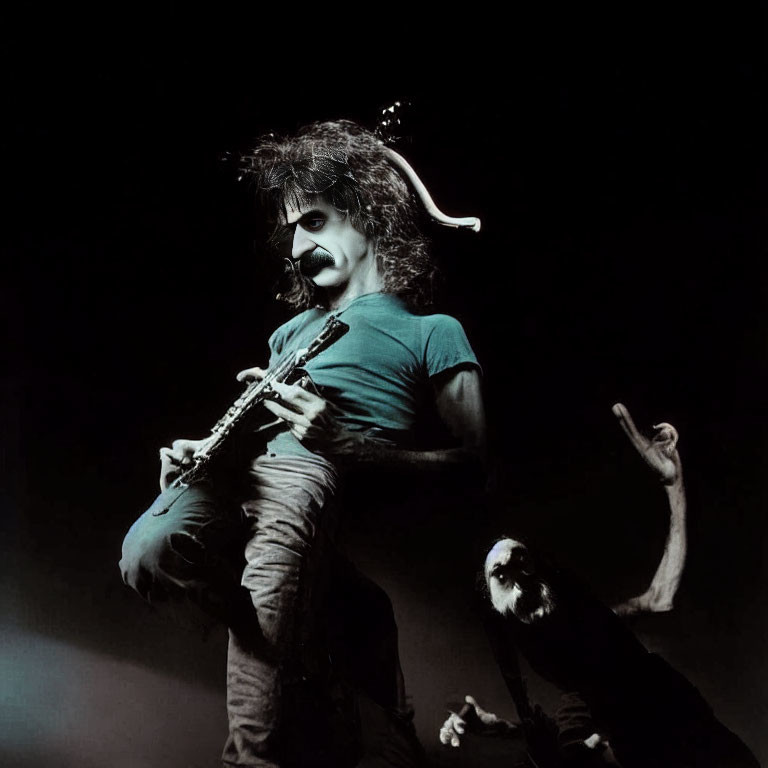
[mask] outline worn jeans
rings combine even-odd
[[[252,462],[249,499],[239,506],[219,500],[205,487],[191,487],[167,512],[157,515],[150,509],[135,522],[125,538],[120,566],[124,581],[150,602],[177,612],[185,604],[226,623],[230,626],[227,672],[227,698],[230,733],[222,756],[225,764],[237,766],[278,766],[280,762],[276,733],[280,722],[281,682],[287,665],[295,659],[313,618],[314,592],[323,585],[324,544],[333,537],[335,522],[330,502],[337,482],[333,465],[322,459],[264,455]]]

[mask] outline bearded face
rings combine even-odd
[[[505,616],[513,616],[523,623],[530,624],[551,613],[555,608],[555,602],[549,586],[537,576],[534,563],[525,545],[511,538],[505,538],[496,542],[486,556],[484,568],[485,579],[492,605],[497,612]]]

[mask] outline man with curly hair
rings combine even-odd
[[[308,345],[333,313],[349,325],[349,332],[305,366],[311,381],[305,386],[274,383],[276,397],[264,405],[277,420],[272,437],[249,464],[249,491],[229,517],[245,526],[245,566],[240,580],[251,602],[246,612],[232,595],[210,597],[211,568],[224,568],[222,537],[230,547],[232,526],[221,526],[221,512],[202,501],[189,514],[175,513],[176,520],[141,517],[126,538],[121,566],[125,581],[150,600],[181,594],[226,618],[231,628],[227,676],[230,735],[223,757],[226,765],[271,766],[285,764],[286,738],[278,736],[282,712],[281,690],[307,636],[307,618],[315,615],[330,551],[336,520],[332,502],[342,468],[364,465],[425,469],[483,462],[485,428],[478,362],[457,319],[444,315],[423,313],[435,270],[424,238],[418,230],[411,192],[392,161],[393,154],[371,133],[347,121],[311,125],[289,140],[265,140],[245,160],[245,170],[254,180],[275,220],[274,243],[290,246],[291,288],[281,297],[301,312],[270,335],[270,364]],[[411,438],[417,415],[428,398],[456,440],[451,448],[415,450]],[[162,451],[161,487],[166,488],[206,441],[180,441]],[[266,372],[260,367],[238,373],[239,380],[260,379]]]

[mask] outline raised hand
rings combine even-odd
[[[676,447],[678,439],[678,433],[673,426],[665,422],[654,425],[655,433],[649,440],[638,431],[626,407],[620,403],[616,403],[612,408],[613,413],[619,419],[620,425],[644,460],[657,474],[665,485],[670,485],[681,479],[682,473],[681,463]]]
[[[631,598],[612,608],[617,614],[626,616],[644,612],[664,612],[672,609],[684,568],[687,553],[686,514],[687,507],[682,474],[682,465],[677,449],[678,433],[672,425],[664,422],[653,426],[656,432],[650,440],[639,433],[626,407],[617,402],[612,409],[630,440],[647,464],[651,467],[664,483],[670,510],[669,531],[661,560],[647,590],[640,595]]]

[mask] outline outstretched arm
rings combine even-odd
[[[671,610],[684,568],[687,548],[686,523],[686,502],[680,458],[676,448],[678,433],[672,425],[665,423],[654,425],[655,433],[649,440],[638,431],[626,407],[618,402],[612,409],[631,442],[646,462],[663,481],[670,508],[670,526],[662,558],[649,587],[644,593],[612,608],[619,615],[632,615],[642,612],[662,612]]]

